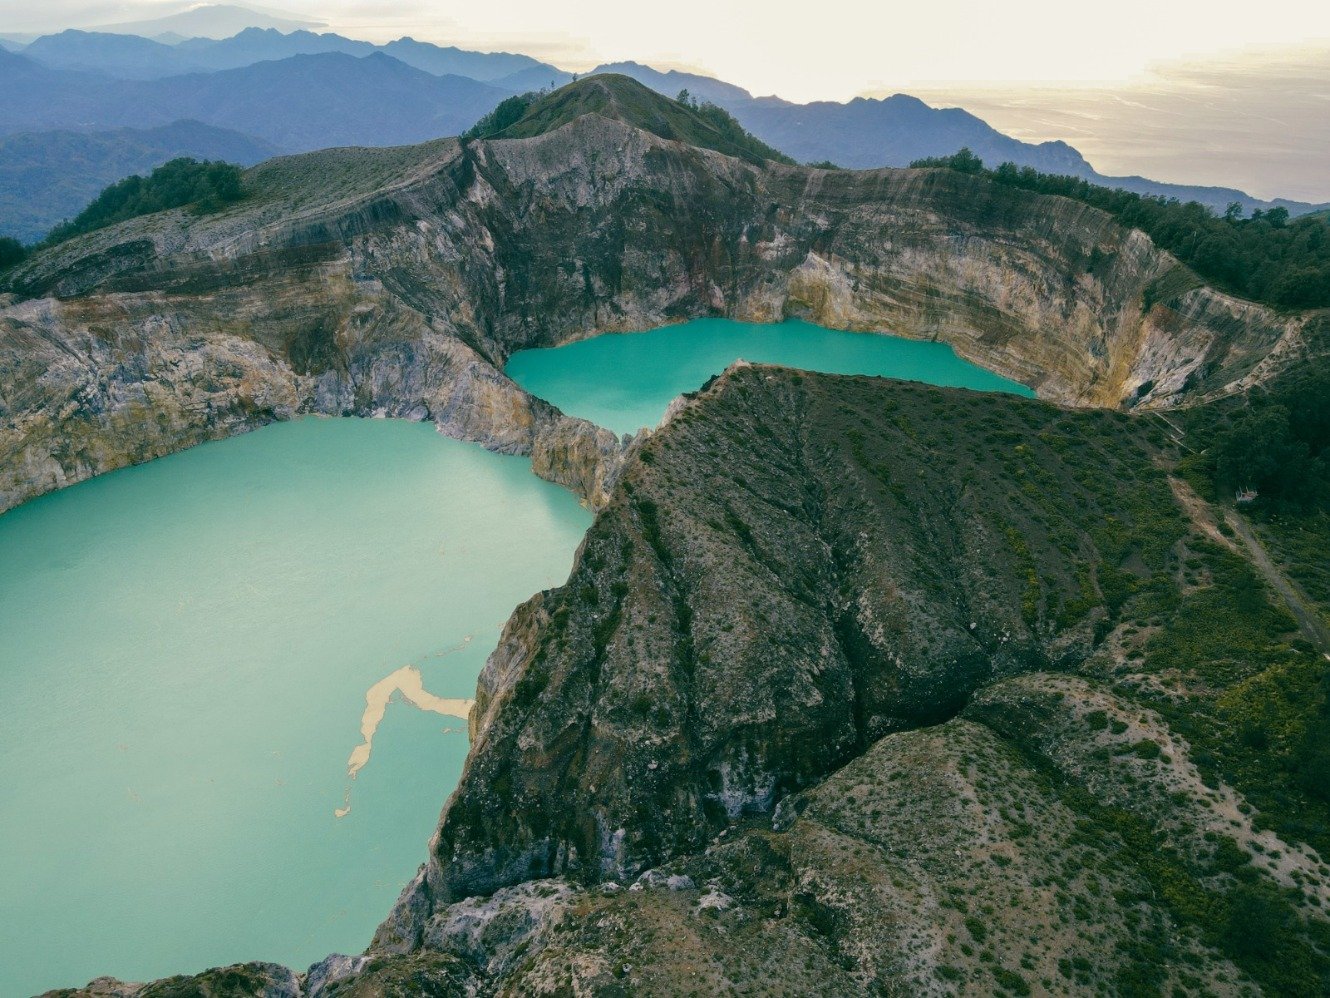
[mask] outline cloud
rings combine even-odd
[[[1030,141],[1062,138],[1079,148],[1099,171],[1116,175],[1137,173],[1161,180],[1239,187],[1259,196],[1330,202],[1330,42],[1311,46],[1262,47],[1211,58],[1157,64],[1147,73],[1123,85],[1103,87],[1014,86],[980,87],[955,85],[920,89],[915,93],[931,103],[961,105],[1004,131]]]

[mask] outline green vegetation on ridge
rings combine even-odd
[[[1048,195],[1068,197],[1104,210],[1126,226],[1139,229],[1210,283],[1226,291],[1282,309],[1330,308],[1330,226],[1323,217],[1304,217],[1290,222],[1286,208],[1275,208],[1244,219],[1233,208],[1220,218],[1202,204],[1105,188],[1075,177],[1051,175],[1005,163],[991,170],[967,148],[951,156],[917,160],[910,165],[916,168],[943,168],[985,177],[1002,185]]]
[[[757,163],[772,161],[792,165],[795,161],[750,135],[726,110],[709,102],[699,103],[684,91],[674,100],[662,96],[626,76],[605,73],[569,84],[551,93],[533,92],[508,98],[465,133],[464,138],[526,138],[550,132],[586,114],[597,114],[620,120],[670,140],[710,149]]]
[[[27,250],[19,241],[11,237],[0,237],[0,272],[19,263],[26,257]]]
[[[47,240],[48,244],[55,244],[84,233],[135,217],[169,209],[189,206],[200,212],[214,211],[241,199],[241,168],[232,164],[181,157],[159,166],[146,177],[134,175],[109,186],[75,218],[53,229]]]
[[[1267,384],[1242,395],[1182,412],[1193,453],[1183,461],[1182,470],[1201,494],[1230,502],[1239,488],[1257,492],[1251,509],[1258,514],[1304,514],[1330,507],[1330,355],[1299,364]]]

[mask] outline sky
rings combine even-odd
[[[1091,5],[1058,0],[815,0],[676,0],[648,5],[617,0],[511,0],[478,4],[471,0],[281,0],[270,12],[317,23],[352,37],[384,42],[403,35],[472,49],[521,51],[577,72],[621,58],[714,75],[754,92],[804,101],[909,92],[935,103],[963,105],[999,128],[1030,140],[1062,138],[1077,146],[1100,171],[1246,187],[1254,193],[1330,200],[1330,2],[1301,0],[1131,0]],[[0,0],[0,30],[32,32],[171,14],[188,5],[177,0]]]
[[[1165,181],[1235,187],[1261,197],[1283,197],[1320,203],[1330,201],[1330,43],[1256,48],[1194,60],[1162,63],[1123,82],[1082,86],[1010,83],[922,85],[911,91],[933,105],[960,105],[1010,135],[1030,142],[1061,138],[1077,148],[1099,171],[1111,175],[1141,175]]]
[[[451,0],[286,0],[268,9],[328,25],[339,32],[380,42],[407,34],[426,40],[474,48],[522,50],[576,71],[624,58],[709,72],[761,94],[777,93],[791,100],[844,99],[866,91],[903,89],[941,82],[1121,82],[1147,70],[1152,64],[1212,54],[1255,44],[1301,44],[1330,37],[1330,3],[1289,0],[1117,0],[1112,4],[1081,5],[1062,0],[816,0],[678,0],[649,4],[610,0],[503,0],[497,3]],[[102,0],[0,0],[0,23],[10,32],[142,18],[174,12],[186,5],[176,0],[113,3]]]

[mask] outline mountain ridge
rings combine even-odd
[[[794,165],[792,160],[746,133],[724,111],[685,103],[666,97],[625,75],[604,73],[589,76],[536,99],[525,110],[519,119],[486,137],[493,139],[533,138],[566,126],[587,115],[593,114],[643,130],[662,138],[756,162],[772,161]]]
[[[276,146],[240,133],[187,119],[147,129],[126,127],[100,132],[62,130],[16,134],[0,137],[0,216],[6,220],[6,233],[26,243],[37,243],[57,224],[78,214],[107,186],[131,174],[143,174],[169,160],[183,156],[201,159],[222,160],[248,166],[281,153]]]
[[[361,59],[345,53],[308,54],[211,73],[194,73],[153,80],[109,80],[93,74],[49,69],[18,54],[0,53],[0,71],[17,99],[0,110],[0,134],[55,128],[85,128],[92,120],[106,127],[157,125],[187,118],[248,134],[290,152],[335,145],[398,145],[459,133],[508,94],[467,77],[440,77],[421,71],[377,51]],[[269,113],[274,100],[282,106],[282,115]]]
[[[657,70],[635,62],[605,63],[594,71],[626,74],[670,97],[687,88],[695,98],[724,105],[757,138],[802,162],[830,161],[848,167],[907,166],[912,160],[952,154],[967,146],[993,167],[1007,160],[1048,173],[1066,173],[1102,185],[1203,203],[1221,213],[1235,200],[1248,212],[1282,206],[1295,215],[1325,206],[1285,199],[1262,200],[1235,189],[1164,183],[1134,176],[1114,177],[1100,174],[1072,147],[1063,142],[1026,143],[1004,135],[962,108],[934,108],[905,94],[883,99],[858,97],[844,104],[821,102],[799,105],[774,97],[753,97],[743,88],[699,74]],[[69,54],[67,65],[108,72],[116,65],[138,77],[162,78],[186,68],[208,71],[242,68],[256,61],[333,51],[362,56],[382,51],[426,72],[461,74],[499,89],[518,92],[567,84],[574,76],[548,64],[512,53],[473,53],[404,38],[380,47],[329,33],[249,29],[225,40],[196,39],[154,49],[162,63],[122,54],[101,61],[79,61]],[[418,141],[426,136],[404,128],[388,144]],[[449,116],[465,129],[490,108],[483,108],[467,123],[463,115]],[[379,141],[371,130],[357,144]],[[38,38],[38,53],[52,42]],[[188,67],[191,58],[202,65]]]

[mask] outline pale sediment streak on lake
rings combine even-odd
[[[362,717],[361,728],[362,742],[353,749],[348,760],[348,777],[353,780],[370,759],[374,736],[385,715],[394,693],[401,693],[405,701],[422,710],[466,720],[474,703],[472,699],[438,697],[426,690],[419,669],[413,665],[406,665],[398,669],[371,686],[366,694],[366,707]],[[349,785],[345,792],[343,806],[334,810],[335,817],[343,818],[351,811]],[[440,657],[462,649],[473,639],[469,635],[458,645],[432,656]]]

